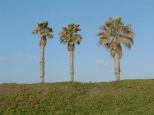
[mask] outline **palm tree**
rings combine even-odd
[[[114,62],[115,70],[115,74],[116,80],[120,80],[120,71],[121,73],[120,66],[120,60],[122,56],[122,45],[123,45],[128,48],[130,49],[133,43],[134,43],[133,39],[134,37],[134,33],[131,28],[131,25],[126,25],[122,22],[122,18],[120,17],[114,19],[113,18],[109,18],[105,23],[104,25],[100,26],[100,32],[98,34],[99,38],[99,42],[100,44],[105,46],[110,52],[111,56],[114,58],[115,64]]]
[[[44,52],[45,54],[44,49],[45,47],[47,42],[47,38],[51,38],[49,39],[53,38],[53,33],[52,28],[51,28],[48,26],[48,22],[46,21],[47,22],[38,23],[36,27],[36,28],[33,29],[32,33],[34,34],[38,34],[40,36],[40,40],[39,44],[40,48],[40,77],[42,84],[44,81],[44,73],[45,75],[44,68]]]
[[[80,31],[80,25],[75,24],[71,23],[73,24],[68,24],[68,26],[66,27],[62,27],[62,31],[60,33],[60,42],[63,43],[67,43],[68,50],[70,55],[70,81],[73,82],[74,80],[74,54],[75,44],[80,44],[81,39],[81,35],[77,33],[79,32],[77,31]]]

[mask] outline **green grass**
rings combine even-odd
[[[123,81],[118,81],[106,83],[77,83],[79,82],[71,83],[66,82],[56,83],[34,84],[0,84],[0,115],[154,115],[154,80],[125,80]]]

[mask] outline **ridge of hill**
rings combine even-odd
[[[148,80],[126,80],[109,82],[91,83],[84,83],[76,82],[72,83],[68,82],[50,83],[38,84],[40,83],[32,84],[0,84],[0,115],[154,115],[154,79]]]

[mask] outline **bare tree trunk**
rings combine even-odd
[[[73,82],[74,80],[74,51],[69,51],[70,57],[70,81]]]
[[[115,60],[115,73],[116,81],[119,81],[120,79],[120,55],[117,53],[116,53],[114,58]]]
[[[45,75],[44,68],[44,47],[40,47],[40,75],[41,83],[44,83],[44,73]]]

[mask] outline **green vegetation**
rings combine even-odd
[[[0,84],[0,115],[58,115],[154,115],[154,80],[125,80],[123,81],[117,81],[106,83],[80,83],[76,82],[72,83],[68,82],[54,83],[32,84]]]

